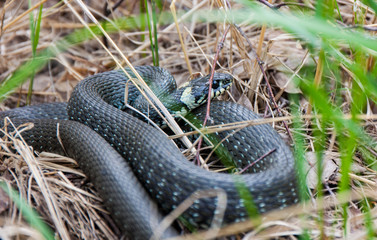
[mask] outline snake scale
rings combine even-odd
[[[226,206],[221,206],[225,212],[222,224],[242,221],[248,219],[248,214],[235,182],[239,180],[250,193],[257,210],[261,213],[274,209],[283,208],[298,201],[298,197],[293,156],[289,148],[280,138],[276,131],[267,124],[252,126],[236,131],[224,131],[216,134],[220,139],[225,138],[223,144],[228,150],[238,167],[245,167],[271,150],[275,150],[271,154],[257,162],[249,169],[249,173],[238,175],[210,172],[186,160],[176,145],[159,130],[127,113],[118,109],[124,105],[125,84],[128,79],[125,74],[118,71],[110,71],[87,77],[76,86],[68,103],[52,103],[13,109],[0,113],[0,120],[8,116],[16,126],[26,122],[32,122],[35,127],[22,133],[26,141],[38,151],[50,151],[65,154],[75,159],[96,188],[117,225],[131,239],[150,239],[154,230],[165,214],[169,213],[194,192],[198,190],[223,189],[227,196]],[[259,118],[255,113],[236,103],[215,101],[211,105],[211,124],[221,124]],[[182,217],[195,227],[204,228],[209,226],[216,210],[217,197],[197,199],[190,208],[183,213]],[[135,68],[144,79],[152,80],[171,75],[167,71],[161,68],[143,66]],[[200,106],[192,111],[201,122],[204,118],[206,107]],[[163,233],[162,238],[177,235],[176,229],[171,227]]]

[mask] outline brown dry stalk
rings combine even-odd
[[[29,8],[29,9],[18,16],[12,21],[3,27],[2,32],[4,31],[11,26],[20,20],[25,16],[31,12],[32,11],[39,7],[40,5],[48,1],[49,0],[41,0],[41,1],[34,5],[33,7]]]

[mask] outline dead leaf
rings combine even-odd
[[[317,159],[316,154],[315,152],[307,152],[306,155],[308,171],[307,178],[307,184],[311,189],[315,189],[317,187],[318,179]],[[338,165],[336,165],[332,159],[330,154],[325,154],[323,157],[322,169],[321,183],[325,183],[329,181],[329,179],[334,179],[338,173]]]

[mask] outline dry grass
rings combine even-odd
[[[0,142],[1,156],[0,178],[14,187],[27,202],[35,208],[46,222],[54,229],[59,239],[115,239],[121,235],[102,205],[93,187],[78,168],[74,160],[59,156],[45,153],[35,156],[27,145],[10,134]],[[302,67],[309,64],[314,64],[314,60],[297,39],[277,29],[244,24],[240,26],[255,49],[251,48],[236,29],[232,28],[226,39],[218,61],[217,69],[230,72],[236,77],[236,83],[223,99],[235,101],[267,116],[275,116],[276,112],[270,104],[267,86],[263,80],[263,76],[255,60],[253,51],[257,51],[264,63],[277,100],[287,124],[291,124],[291,115],[287,103],[287,93],[301,92],[292,83],[293,76]],[[219,233],[236,235],[235,239],[267,239],[274,238],[295,239],[306,230],[311,239],[327,238],[340,239],[344,237],[343,224],[347,225],[349,239],[364,239],[366,232],[363,222],[364,216],[359,204],[352,204],[348,208],[349,217],[347,223],[342,223],[340,202],[349,202],[350,195],[355,203],[363,196],[377,199],[370,190],[376,188],[376,172],[364,165],[363,160],[356,154],[352,178],[355,190],[347,196],[334,195],[333,190],[339,178],[339,155],[334,130],[328,129],[330,137],[327,144],[327,153],[325,159],[327,172],[324,181],[330,194],[323,199],[317,199],[313,196],[311,207],[296,206],[290,209],[265,215],[263,224],[254,229],[252,223],[246,223],[229,226]],[[190,79],[190,68],[193,74],[209,74],[216,49],[225,27],[222,23],[214,24],[194,22],[179,24],[189,62],[187,64],[177,32],[173,23],[168,26],[159,26],[158,37],[160,65],[173,73],[179,85]],[[56,101],[67,101],[74,86],[86,76],[112,69],[115,65],[114,60],[95,39],[69,49],[52,60],[45,69],[36,75],[33,90],[32,104]],[[27,1],[7,0],[3,5],[0,15],[0,79],[4,79],[32,56]],[[74,30],[85,27],[75,16],[70,8],[58,1],[46,0],[43,7],[43,17],[38,50],[44,49]],[[152,60],[147,31],[134,31],[113,33],[110,37],[133,65],[152,65]],[[20,237],[40,240],[40,235],[25,223],[21,214],[5,194],[0,191],[0,237],[4,239]],[[97,19],[114,19],[139,13],[139,1],[125,1],[108,16],[104,16],[104,1],[87,1],[87,7]],[[0,105],[1,110],[25,105],[28,84],[26,83]],[[194,4],[190,1],[178,1],[176,7],[190,12],[200,9],[219,8],[214,2],[204,0]],[[353,22],[353,1],[338,1],[345,24]],[[314,149],[311,128],[307,125],[302,129],[306,142],[306,148],[310,153]],[[288,135],[281,121],[275,121],[274,126],[284,137]],[[324,213],[324,227],[318,221],[318,209],[327,209]],[[376,132],[373,120],[369,120],[366,124],[372,135]],[[83,9],[74,1],[70,1],[72,7],[83,16]],[[110,43],[107,48],[118,59],[123,59]],[[313,156],[309,153],[307,157],[309,161],[308,170],[313,168]],[[306,109],[309,103],[302,97],[300,109]],[[352,100],[348,99],[341,108],[348,110]],[[370,24],[375,23],[375,17],[369,12],[368,19]],[[376,209],[371,207],[372,217],[376,217]],[[39,1],[32,1],[37,10]],[[89,17],[82,17],[90,25]],[[165,3],[164,9],[169,10],[169,4]],[[109,1],[109,5],[113,6],[116,1]],[[322,227],[326,236],[320,235]],[[360,183],[369,186],[365,190]],[[308,182],[317,182],[309,177]],[[288,11],[287,7],[280,11]]]

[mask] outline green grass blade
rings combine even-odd
[[[39,8],[38,16],[37,21],[36,20],[34,31],[35,29],[34,36],[34,41],[33,48],[36,53],[36,50],[39,43],[40,30],[41,26],[42,16],[43,4],[41,4]]]
[[[261,218],[258,210],[254,202],[251,194],[249,190],[239,175],[233,175],[234,181],[235,179],[235,184],[237,191],[240,196],[240,198],[244,201],[244,205],[250,219],[254,224],[259,225],[263,222]]]
[[[32,46],[32,50],[33,58],[35,55],[35,50],[34,46],[35,40],[35,30],[34,15],[32,11],[31,11],[29,15],[29,23],[30,33],[30,37]],[[30,8],[32,7],[32,3],[31,0],[28,1],[29,7]]]
[[[159,59],[158,42],[157,20],[157,15],[156,13],[157,9],[156,5],[155,0],[153,0],[151,1],[152,5],[152,12],[153,30],[154,30],[153,33],[154,41],[153,41],[155,60],[155,66],[159,66]]]
[[[377,13],[377,2],[374,0],[361,0],[361,2],[365,4],[371,8],[372,8],[375,13]]]
[[[30,12],[30,26],[31,32],[30,34],[32,46],[32,55],[34,59],[36,56],[37,47],[39,42],[40,29],[42,17],[43,4],[41,4],[39,8],[38,18],[35,22],[33,12]],[[30,104],[31,100],[32,92],[34,81],[35,72],[33,72],[30,78],[30,82],[27,97],[27,104]],[[29,7],[31,7],[31,1],[29,0]]]
[[[40,217],[36,211],[25,202],[20,196],[17,191],[16,191],[7,185],[4,181],[0,181],[0,187],[7,193],[9,197],[16,205],[22,214],[25,219],[30,225],[41,233],[46,240],[53,240],[54,238],[54,233],[48,226],[45,222],[40,219]]]
[[[150,43],[151,50],[152,54],[153,64],[155,67],[157,63],[155,52],[155,44],[153,36],[153,32],[157,30],[156,29],[152,29],[152,27],[150,19],[150,12],[148,6],[148,2],[149,1],[145,0],[146,14],[147,19],[148,31]],[[155,9],[152,9],[152,13],[154,10]]]
[[[323,45],[323,39],[328,39],[339,44],[347,44],[355,48],[360,49],[373,55],[377,56],[377,41],[372,41],[377,39],[371,34],[360,32],[354,29],[347,29],[330,23],[324,19],[308,16],[303,17],[302,14],[297,14],[281,13],[255,5],[247,1],[239,0],[242,3],[249,9],[242,9],[229,11],[228,16],[237,23],[263,24],[274,27],[279,27],[288,32],[306,41],[313,47],[319,47]],[[199,11],[199,10],[192,14],[199,20],[205,22],[221,22],[224,18],[223,13],[219,11]]]
[[[299,98],[297,94],[290,94],[292,113],[295,117],[293,121],[293,126],[295,130],[293,134],[294,140],[294,147],[293,151],[296,163],[296,171],[298,186],[299,197],[301,202],[308,200],[309,198],[308,188],[306,182],[306,162],[304,146],[304,140],[300,129],[303,129],[303,124],[299,116]]]
[[[145,1],[140,1],[140,5],[139,3],[140,9],[140,14],[144,16],[146,15],[146,10]],[[146,22],[145,18],[142,18],[140,22],[140,31],[145,31],[146,29]],[[142,42],[145,41],[145,36],[143,33],[140,37]],[[146,56],[145,53],[144,56]]]
[[[366,238],[367,239],[369,240],[376,239],[377,235],[377,234],[374,228],[373,218],[373,214],[371,212],[371,207],[367,198],[366,198],[362,201],[364,213],[364,220],[366,231],[367,231]]]

